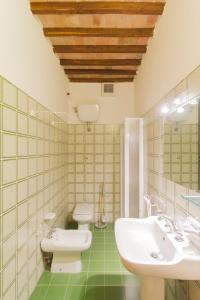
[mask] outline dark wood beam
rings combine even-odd
[[[65,69],[65,74],[69,75],[86,74],[103,75],[136,75],[136,70],[131,70],[113,69],[115,70],[109,69]]]
[[[154,28],[88,28],[80,27],[82,28],[72,27],[51,27],[47,28],[43,28],[45,36],[50,37],[56,37],[73,36],[94,37],[152,37]]]
[[[121,78],[104,78],[98,77],[100,78],[69,78],[71,82],[76,82],[95,83],[112,82],[132,82],[134,78],[133,77]]]
[[[40,1],[31,3],[31,9],[34,14],[126,14],[133,15],[131,14],[138,15],[162,15],[165,4],[164,2],[134,2],[135,1],[129,2],[116,1],[106,2],[105,1],[97,2],[93,1],[89,2],[88,1],[84,2],[63,2],[65,1],[59,2],[41,2]]]
[[[78,59],[60,59],[60,64],[63,66],[71,65],[72,66],[137,66],[141,64],[141,59]]]
[[[58,45],[54,45],[53,48],[55,53],[145,53],[147,49],[147,46],[145,45],[78,45],[74,46]]]

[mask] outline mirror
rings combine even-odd
[[[200,84],[200,67],[197,67],[188,77],[172,90],[162,102],[165,108],[163,111],[164,117],[163,155],[163,168],[164,176],[168,179],[185,187],[198,191],[200,190],[200,163],[199,159],[200,147],[200,126]]]

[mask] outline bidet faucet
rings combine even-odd
[[[53,237],[53,233],[57,230],[54,228],[52,228],[49,232],[47,236],[47,238],[51,239]]]

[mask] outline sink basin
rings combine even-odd
[[[122,262],[129,271],[140,275],[153,277],[166,278],[189,280],[200,280],[200,251],[190,244],[190,243],[186,235],[182,241],[176,241],[177,234],[169,233],[167,228],[165,220],[159,221],[158,217],[147,217],[149,218],[140,219],[122,218],[117,220],[115,224],[115,236],[118,249]]]

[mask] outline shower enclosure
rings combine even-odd
[[[127,118],[121,131],[121,217],[133,217],[135,218],[144,216],[143,191],[143,118]]]

